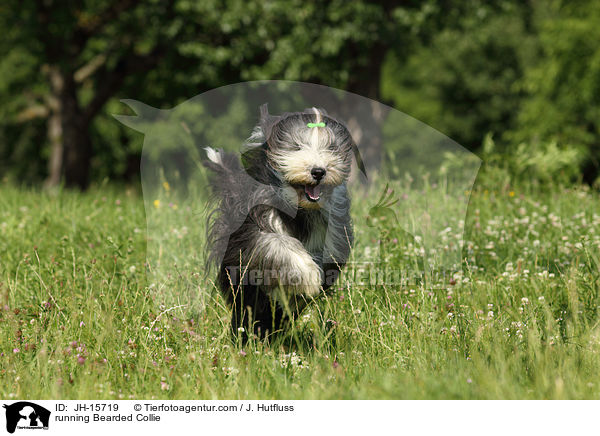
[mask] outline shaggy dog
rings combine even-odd
[[[263,104],[260,122],[248,140],[240,160],[238,155],[206,148],[208,160],[204,163],[210,170],[210,184],[217,204],[209,220],[210,261],[218,267],[218,284],[232,311],[232,331],[235,337],[240,331],[245,340],[250,331],[263,338],[281,329],[283,320],[296,316],[308,302],[326,291],[335,281],[348,258],[353,240],[350,206],[346,183],[350,173],[353,153],[364,174],[357,148],[347,128],[320,109],[312,108],[303,112],[287,113],[280,116],[270,116]]]

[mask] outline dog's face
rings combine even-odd
[[[319,209],[326,203],[334,188],[348,179],[350,173],[353,150],[352,138],[345,126],[321,113],[318,109],[313,109],[313,113],[296,114],[285,118],[273,126],[270,137],[267,141],[267,159],[272,168],[280,174],[283,181],[287,184],[286,189],[292,195],[297,195],[299,207],[306,209]]]

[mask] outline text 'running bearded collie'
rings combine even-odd
[[[241,156],[208,148],[206,166],[211,170],[210,181],[217,206],[211,215],[209,230],[210,259],[218,268],[218,285],[232,309],[232,331],[235,336],[240,332],[245,340],[249,331],[263,338],[280,330],[285,319],[296,316],[308,302],[323,293],[335,282],[350,253],[353,237],[349,198],[346,186],[354,154],[363,173],[364,169],[356,146],[347,128],[340,122],[328,116],[324,110],[315,108],[271,117],[263,104],[260,122],[251,135]]]

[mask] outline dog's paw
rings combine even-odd
[[[323,273],[317,264],[310,257],[295,270],[291,270],[292,278],[290,282],[290,286],[292,289],[294,294],[299,294],[308,297],[315,297],[321,293],[321,279]]]
[[[284,270],[280,278],[282,284],[294,295],[303,295],[307,297],[315,297],[321,292],[322,274],[322,270],[313,260],[309,254],[300,257],[289,267]]]
[[[298,240],[288,235],[273,233],[263,233],[257,243],[256,256],[259,260],[257,264],[262,271],[264,279],[264,288],[274,291],[279,288],[287,295],[301,295],[307,297],[314,297],[320,293],[323,276],[322,270]]]

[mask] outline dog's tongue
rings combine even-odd
[[[313,200],[318,200],[320,196],[320,187],[319,185],[313,186],[309,185],[305,185],[305,191],[309,198]]]

